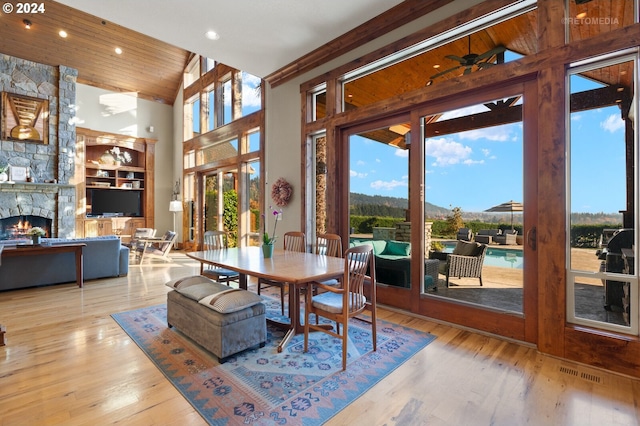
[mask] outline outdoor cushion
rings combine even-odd
[[[409,256],[411,253],[411,244],[407,242],[403,242],[391,240],[388,240],[385,248],[381,255],[390,255]]]
[[[227,290],[204,297],[198,303],[223,314],[236,312],[255,305],[262,302],[262,298],[256,294],[245,290],[232,288],[230,290],[227,286]]]
[[[193,284],[177,289],[178,292],[186,297],[195,301],[199,301],[207,296],[217,293],[221,291],[217,285],[219,283],[209,282],[202,282]],[[230,287],[224,286],[226,290]]]
[[[457,255],[468,256],[476,256],[478,253],[479,244],[473,242],[469,242],[458,240],[456,246],[454,249],[453,254]]]
[[[387,244],[388,243],[384,240],[371,240],[366,242],[366,244],[369,244],[373,246],[373,251],[375,255],[379,255],[380,254],[384,251]]]

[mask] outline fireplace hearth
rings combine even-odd
[[[0,240],[30,239],[28,234],[29,230],[34,227],[39,227],[45,230],[46,234],[46,237],[51,237],[52,233],[51,232],[52,220],[44,217],[29,215],[23,215],[19,216],[14,216],[0,219]]]

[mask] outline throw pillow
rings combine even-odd
[[[459,240],[456,245],[454,249],[453,254],[465,256],[476,256],[479,245],[474,242],[468,242]]]
[[[391,240],[388,240],[385,248],[382,254],[385,255],[390,255],[409,256],[411,253],[411,244],[407,242],[403,242]]]
[[[201,275],[193,275],[195,276],[190,276],[172,280],[164,284],[173,289],[182,289],[188,287],[188,286],[202,283],[213,282],[212,280],[208,278]]]
[[[216,311],[225,314],[235,312],[252,306],[262,302],[262,298],[256,294],[245,290],[232,288],[203,298],[198,303]]]

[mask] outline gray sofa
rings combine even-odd
[[[19,257],[3,257],[0,267],[0,291],[52,284],[75,282],[75,253],[59,253],[51,255],[38,255]],[[44,238],[42,244],[86,243],[83,249],[83,259],[84,279],[89,280],[127,275],[129,268],[129,248],[122,245],[120,240],[116,235],[109,236],[74,239]],[[10,244],[15,242],[2,240],[1,244]]]

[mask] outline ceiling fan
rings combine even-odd
[[[446,55],[445,58],[459,62],[459,65],[445,70],[431,76],[427,85],[431,85],[434,79],[461,68],[464,68],[463,74],[467,74],[471,73],[474,66],[476,66],[480,69],[482,69],[495,65],[495,63],[488,61],[495,55],[497,55],[506,51],[506,47],[499,45],[481,54],[471,53],[471,35],[468,38],[468,49],[469,53],[461,57],[456,55]],[[499,64],[502,61],[498,60]]]

